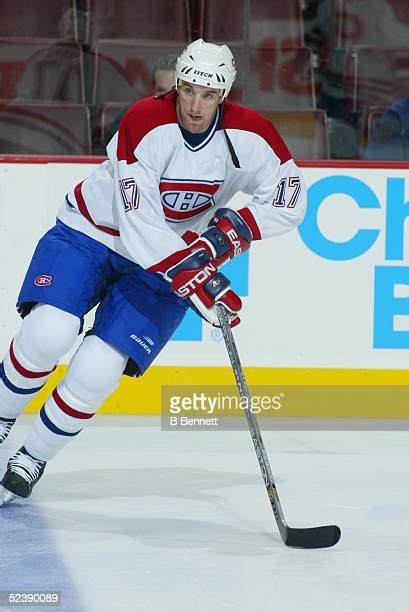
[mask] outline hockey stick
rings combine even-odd
[[[285,520],[270,465],[255,414],[250,410],[251,404],[251,397],[241,364],[233,336],[224,306],[220,304],[216,304],[217,313],[226,347],[235,377],[241,400],[245,407],[245,413],[264,482],[274,515],[284,544],[290,547],[311,549],[316,548],[322,548],[334,546],[340,539],[341,531],[338,526],[332,525],[309,528],[293,528],[288,526]]]

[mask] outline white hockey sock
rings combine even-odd
[[[24,319],[19,333],[12,342],[9,350],[0,366],[0,417],[7,418],[16,418],[46,382],[56,363],[61,356],[65,354],[75,341],[78,334],[80,322],[79,318],[48,305],[37,305]]]
[[[29,433],[24,445],[28,452],[38,459],[47,461],[54,457],[72,438],[78,435],[91,418],[102,403],[115,389],[118,385],[128,358],[118,350],[107,344],[94,335],[85,338],[82,344],[73,358],[65,379],[54,391],[41,410]]]
[[[18,345],[18,336],[11,344],[9,350],[0,366],[0,416],[4,418],[16,418],[31,399],[33,398],[46,382],[53,368],[48,371],[40,371],[36,368],[26,359],[22,355]]]

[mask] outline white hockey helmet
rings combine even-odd
[[[176,68],[176,88],[183,81],[221,90],[222,101],[226,98],[232,86],[237,74],[234,57],[232,53],[227,45],[218,45],[198,39],[189,44],[177,59]]]

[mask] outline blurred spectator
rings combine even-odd
[[[76,13],[70,8],[62,16],[57,25],[57,32],[58,38],[49,45],[46,40],[31,39],[31,48],[29,39],[22,43],[22,49],[26,48],[27,58],[24,70],[15,88],[15,99],[29,101],[35,100],[48,101],[62,101],[76,103],[84,103],[83,67],[80,46],[75,42],[78,37],[78,24],[76,18]],[[16,63],[20,56],[16,50]],[[83,16],[83,12],[79,10],[78,14]]]
[[[155,64],[152,70],[152,95],[158,96],[166,93],[174,87],[175,83],[175,74],[177,55],[169,55],[160,58]],[[128,109],[134,102],[133,102],[127,106],[118,114],[105,134],[100,144],[94,147],[94,153],[99,154],[105,154],[105,148],[111,139],[118,130],[120,122],[123,116]]]
[[[84,103],[85,99],[82,54],[81,50],[77,43],[60,41],[51,45],[31,44],[26,46],[27,59],[21,76],[15,86],[15,99],[23,101],[53,101],[77,103]]]
[[[57,25],[58,37],[65,40],[78,40],[78,25],[76,19],[76,15],[73,9],[68,9],[62,16],[60,20]]]
[[[377,122],[363,155],[363,159],[380,160],[409,160],[409,96],[400,100],[387,109]]]
[[[337,5],[333,0],[306,0],[303,4],[303,14],[305,34],[305,44],[313,51],[315,68],[314,75],[318,109],[322,109],[327,113],[329,130],[329,136],[331,157],[337,159],[354,159],[358,157],[359,149],[357,126],[358,117],[353,112],[352,99],[349,94],[345,76],[345,64],[346,60],[345,49],[337,48],[337,13],[336,9]]]
[[[159,59],[154,66],[152,73],[153,95],[157,96],[165,94],[173,88],[175,84],[175,73],[177,57],[176,55],[169,55]]]

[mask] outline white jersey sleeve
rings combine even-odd
[[[225,125],[231,137],[242,168],[250,170],[248,182],[241,189],[252,196],[251,202],[240,212],[250,226],[254,239],[266,238],[287,232],[300,223],[305,215],[306,205],[306,189],[303,175],[293,159],[287,147],[271,122],[252,110],[234,105],[230,112],[226,113]]]
[[[292,159],[277,166],[271,151],[267,151],[265,165],[249,184],[253,197],[251,202],[248,206],[256,221],[262,238],[283,234],[292,229],[301,222],[304,216],[306,207],[306,190],[303,176]]]

